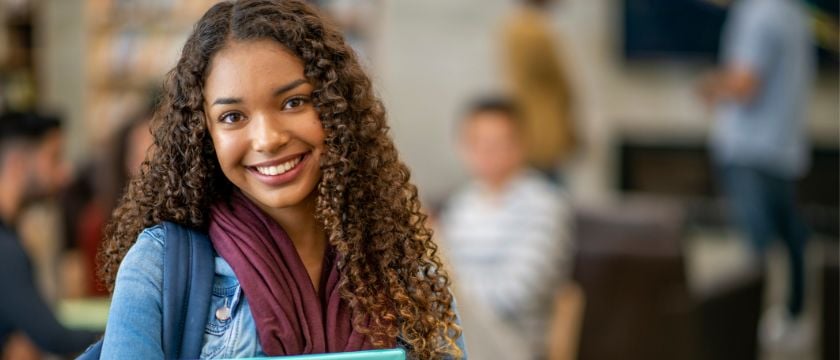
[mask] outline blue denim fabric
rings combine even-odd
[[[804,286],[804,248],[809,232],[796,207],[795,184],[794,180],[782,178],[756,168],[741,166],[726,166],[721,169],[723,184],[737,224],[745,234],[758,258],[763,261],[765,252],[771,241],[777,236],[781,238],[788,250],[790,265],[788,311],[794,316],[798,316],[803,308]]]
[[[129,251],[123,261],[118,272],[101,353],[101,359],[162,359],[164,355],[162,349],[162,311],[163,251],[162,226],[158,226],[144,230],[140,235],[136,243]]]
[[[118,273],[102,350],[102,359],[163,359],[161,338],[162,324],[163,246],[163,226],[154,226],[143,231],[122,262]],[[248,302],[230,265],[220,257],[215,258],[215,274],[210,309],[204,335],[204,343],[201,355],[202,359],[215,358],[264,357]],[[217,310],[224,307],[230,308],[229,316],[217,316]],[[466,349],[462,335],[457,342],[466,357]]]

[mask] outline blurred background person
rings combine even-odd
[[[58,119],[29,113],[6,113],[0,116],[0,221],[0,272],[4,273],[5,283],[9,290],[0,299],[0,344],[5,345],[11,334],[22,333],[43,351],[58,354],[70,354],[80,352],[97,339],[99,334],[93,332],[68,330],[58,322],[36,286],[31,262],[22,245],[16,229],[18,218],[24,208],[35,202],[55,195],[65,183],[68,176],[62,155],[63,137]]]
[[[558,189],[526,165],[522,126],[517,110],[510,101],[498,97],[478,100],[468,111],[459,125],[459,146],[464,163],[472,175],[472,180],[449,200],[440,220],[443,241],[462,296],[489,312],[477,315],[495,320],[506,329],[480,329],[485,332],[502,331],[525,349],[526,353],[513,354],[514,358],[529,359],[546,357],[546,342],[554,295],[567,280],[571,252],[568,205]],[[471,346],[484,348],[491,337]],[[465,321],[466,333],[474,331]]]
[[[764,267],[766,249],[778,235],[785,243],[789,261],[789,292],[786,309],[774,306],[767,310],[760,325],[761,340],[768,344],[804,347],[803,341],[811,341],[808,327],[802,320],[805,290],[805,245],[809,232],[796,207],[796,181],[808,171],[810,151],[806,134],[807,104],[811,92],[816,62],[812,36],[804,4],[797,0],[737,0],[731,9],[722,38],[722,68],[717,72],[708,75],[700,87],[706,102],[716,110],[711,142],[712,154],[737,224],[750,241],[760,264]]]
[[[519,106],[522,114],[522,129],[527,159],[531,165],[554,180],[558,180],[558,170],[571,155],[576,147],[576,140],[572,109],[573,93],[561,49],[561,44],[553,34],[550,25],[548,9],[554,2],[550,0],[520,0],[504,25],[502,37],[503,43],[503,62],[508,88]]]
[[[96,256],[102,240],[104,227],[119,199],[125,191],[131,178],[138,174],[146,153],[153,143],[153,138],[150,129],[150,123],[154,113],[154,96],[150,96],[149,105],[139,110],[120,126],[107,143],[111,151],[103,152],[80,170],[67,191],[63,195],[62,202],[65,231],[65,239],[69,246],[80,251],[77,265],[83,273],[83,284],[79,284],[81,296],[108,296],[107,290],[98,280]]]

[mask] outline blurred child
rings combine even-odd
[[[532,356],[542,356],[553,297],[564,279],[569,259],[569,214],[566,202],[557,189],[535,171],[526,167],[525,150],[518,112],[510,102],[503,99],[484,99],[473,105],[460,125],[460,152],[473,179],[449,201],[441,217],[440,225],[450,261],[459,282],[460,291],[473,302],[490,311],[487,316],[497,317],[512,329],[501,330],[521,337],[519,341],[534,352]]]

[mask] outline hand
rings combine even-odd
[[[718,71],[705,74],[697,84],[696,91],[699,96],[708,110],[710,110],[714,108],[719,99],[719,96],[722,77]]]
[[[5,345],[0,353],[0,359],[5,360],[35,360],[40,359],[42,355],[35,345],[31,341],[30,339],[23,334],[19,333],[15,333],[10,336]]]

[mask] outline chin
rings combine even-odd
[[[312,194],[314,197],[315,186],[309,191],[304,191],[304,189],[295,188],[289,189],[271,189],[273,190],[258,189],[242,190],[246,195],[259,206],[270,209],[280,209],[294,207],[303,204]]]
[[[258,203],[268,208],[275,209],[279,209],[293,207],[301,203],[302,203],[302,199],[292,198],[285,196],[264,196],[256,198]]]

